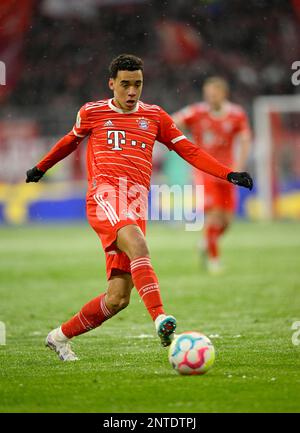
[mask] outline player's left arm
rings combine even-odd
[[[214,176],[228,181],[234,184],[248,188],[251,190],[253,186],[253,182],[251,176],[245,172],[235,172],[230,168],[222,164],[202,149],[187,139],[181,131],[177,127],[170,116],[161,109],[161,117],[160,128],[158,133],[157,140],[165,144],[169,149],[174,151],[185,160],[196,168]]]

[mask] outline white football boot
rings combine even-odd
[[[79,359],[76,355],[72,350],[70,341],[62,332],[60,327],[53,330],[47,335],[45,343],[46,347],[50,348],[50,349],[55,351],[58,355],[60,360],[65,361],[75,361]]]
[[[161,314],[156,318],[155,322],[155,326],[157,334],[159,337],[161,341],[162,346],[165,347],[169,346],[172,342],[174,338],[174,333],[177,325],[175,317],[174,317],[170,315]]]
[[[207,268],[208,272],[212,275],[216,275],[223,274],[225,270],[224,266],[223,265],[218,258],[209,258],[207,262]]]

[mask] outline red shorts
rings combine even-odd
[[[127,255],[119,250],[116,246],[115,242],[117,237],[117,233],[119,229],[127,225],[138,225],[145,236],[146,228],[146,219],[138,216],[129,209],[130,202],[116,199],[115,195],[106,187],[106,190],[97,189],[97,193],[88,195],[86,206],[86,210],[88,222],[100,238],[106,258],[106,271],[108,281],[111,277],[113,271],[130,273],[130,261]]]
[[[236,191],[235,186],[227,181],[217,178],[208,174],[202,173],[198,171],[194,173],[194,183],[199,185],[204,184],[204,210],[207,211],[217,208],[229,212],[234,213],[236,208]]]

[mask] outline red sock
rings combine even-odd
[[[159,285],[157,277],[151,264],[150,258],[145,256],[146,257],[140,257],[131,261],[131,273],[133,282],[139,294],[151,316],[154,321],[160,314],[164,314],[164,311],[161,298],[160,293]]]
[[[219,256],[219,248],[218,244],[219,238],[224,231],[225,231],[225,227],[222,227],[213,225],[209,225],[206,229],[206,237],[208,256],[211,258],[218,258]]]
[[[66,322],[62,324],[61,328],[64,335],[69,338],[82,334],[101,325],[104,321],[112,317],[113,313],[109,311],[105,303],[105,293],[95,298],[83,306],[79,313]]]

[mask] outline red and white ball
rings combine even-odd
[[[173,367],[179,374],[186,375],[200,375],[205,373],[213,366],[215,359],[215,350],[213,345],[209,338],[198,332],[194,331],[190,331],[175,336],[175,337],[169,348],[169,356],[168,354],[169,361]]]

